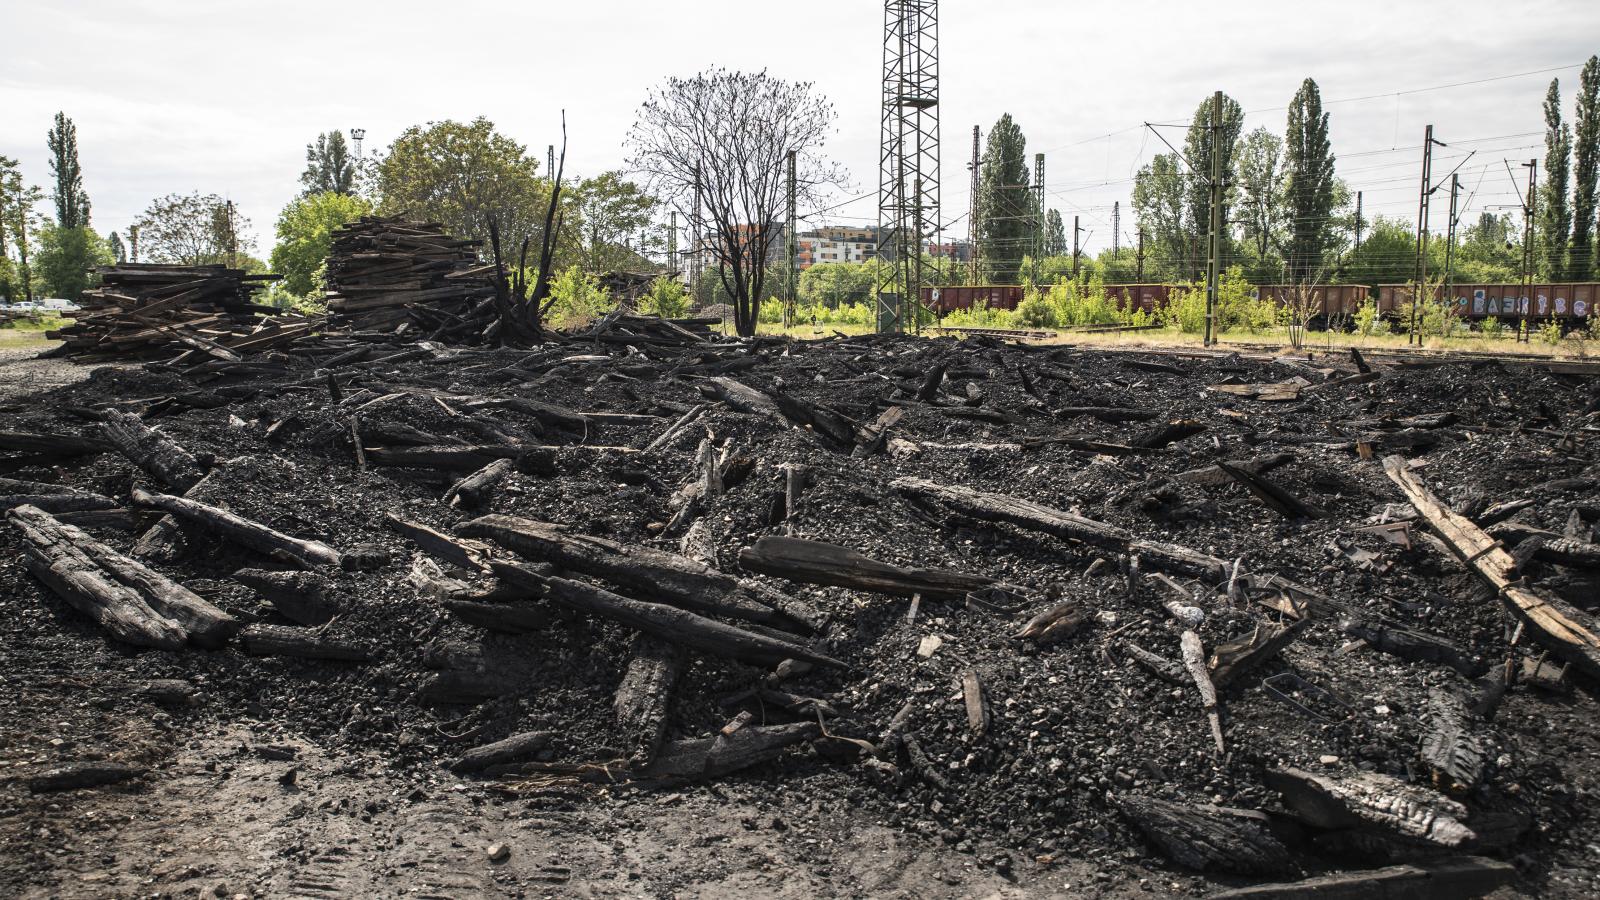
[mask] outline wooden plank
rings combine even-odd
[[[1558,598],[1542,595],[1516,578],[1516,565],[1511,555],[1493,538],[1471,521],[1453,511],[1435,496],[1407,467],[1404,458],[1394,455],[1383,460],[1385,472],[1466,566],[1496,590],[1509,611],[1525,625],[1533,638],[1590,675],[1600,677],[1600,625],[1593,616]]]

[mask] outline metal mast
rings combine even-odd
[[[922,249],[927,238],[937,233],[940,211],[937,36],[937,0],[886,0],[883,54],[879,203],[877,243],[877,319],[879,332],[895,332],[917,327],[921,290],[931,272],[924,272]]]
[[[972,159],[969,165],[970,174],[970,200],[968,220],[969,224],[968,233],[969,274],[968,283],[978,284],[978,266],[979,262],[977,242],[981,229],[980,225],[979,192],[980,158],[980,126],[973,125]]]

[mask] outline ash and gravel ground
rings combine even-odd
[[[1363,612],[1447,637],[1492,661],[1509,653],[1507,618],[1496,601],[1426,541],[1407,551],[1352,529],[1401,499],[1375,462],[1307,440],[1340,441],[1388,417],[1456,412],[1423,473],[1446,500],[1539,498],[1518,520],[1554,529],[1600,505],[1593,437],[1569,451],[1523,423],[1557,431],[1594,423],[1596,380],[1482,363],[1386,370],[1378,382],[1309,391],[1295,404],[1266,404],[1205,391],[1230,376],[1252,384],[1322,376],[1301,366],[1253,359],[1161,357],[1181,374],[1129,367],[1129,353],[1005,348],[980,340],[760,344],[761,364],[735,376],[870,420],[874,401],[941,362],[952,367],[945,394],[1015,415],[1010,425],[955,419],[935,408],[910,406],[897,434],[919,444],[988,443],[1071,433],[1124,442],[1150,425],[1059,419],[1049,408],[1126,405],[1205,422],[1209,430],[1150,457],[1092,457],[1057,447],[1025,452],[925,449],[913,458],[852,458],[763,418],[718,408],[704,420],[717,438],[750,448],[757,467],[710,509],[721,566],[737,572],[737,551],[767,533],[781,464],[807,463],[815,475],[793,529],[888,561],[990,574],[1024,589],[1028,608],[1013,616],[930,602],[908,627],[905,600],[768,580],[832,614],[820,646],[853,669],[797,676],[782,689],[824,699],[840,713],[830,732],[873,741],[909,699],[913,731],[945,786],[909,771],[827,760],[808,748],[711,784],[669,790],[581,783],[510,795],[494,782],[454,777],[441,765],[468,747],[536,727],[558,732],[551,759],[578,763],[620,757],[609,705],[628,658],[631,634],[611,624],[570,617],[538,636],[493,636],[454,620],[407,578],[421,554],[381,525],[389,511],[445,528],[465,517],[438,502],[442,488],[381,469],[360,472],[324,388],[227,378],[199,383],[169,371],[105,366],[75,385],[59,363],[0,362],[0,381],[34,370],[40,381],[0,398],[7,429],[76,433],[93,427],[69,408],[114,403],[137,411],[172,395],[188,399],[149,420],[187,448],[227,462],[229,508],[297,536],[390,550],[382,570],[335,575],[347,611],[330,629],[378,651],[368,666],[198,651],[144,652],[114,645],[23,571],[15,530],[0,527],[0,617],[11,624],[0,659],[10,689],[0,700],[0,893],[28,896],[180,896],[215,890],[267,896],[671,896],[740,892],[760,896],[1196,895],[1249,880],[1189,873],[1165,861],[1111,805],[1116,794],[1275,810],[1261,772],[1282,763],[1319,771],[1373,770],[1423,781],[1415,753],[1429,687],[1472,688],[1451,670],[1345,646],[1337,621],[1316,622],[1291,649],[1225,692],[1229,756],[1217,760],[1195,690],[1158,681],[1117,654],[1111,634],[1175,660],[1178,645],[1151,588],[1130,600],[1112,559],[1092,578],[1093,548],[916,508],[886,486],[906,474],[1027,498],[1303,581]],[[1590,896],[1600,889],[1600,843],[1593,830],[1600,752],[1592,682],[1565,697],[1514,688],[1490,731],[1499,765],[1470,808],[1527,814],[1531,829],[1500,855],[1517,863],[1527,895]],[[355,376],[378,396],[394,385],[532,397],[581,409],[661,414],[661,425],[601,428],[591,442],[643,447],[698,396],[692,379],[665,375],[683,351],[659,351],[658,377],[622,376],[615,365],[571,364],[534,376],[521,367],[606,348],[568,347],[546,354],[464,350]],[[562,455],[560,478],[518,475],[488,510],[567,524],[577,531],[673,549],[676,535],[659,536],[669,494],[688,476],[701,428],[641,461]],[[424,647],[437,639],[477,640],[530,661],[522,691],[472,708],[420,703]],[[1175,472],[1278,449],[1298,457],[1271,476],[1330,511],[1325,519],[1288,524],[1239,489],[1172,482]],[[740,708],[718,702],[760,683],[763,670],[697,658],[675,694],[672,735],[712,733]],[[228,575],[262,559],[203,538],[165,572],[247,618],[282,621]],[[133,785],[31,797],[20,780],[56,761],[115,758],[151,768]],[[145,477],[113,453],[1,473],[123,496]],[[1096,615],[1085,632],[1042,650],[1010,638],[1022,619],[1062,598],[1079,601]],[[1308,718],[1266,693],[1262,678],[1291,671],[1344,697],[1349,713],[1333,722]],[[431,399],[412,395],[362,416],[477,441]],[[1246,632],[1271,614],[1208,597],[1207,646]],[[186,678],[202,690],[198,707],[165,710],[129,694],[151,678]],[[967,668],[981,674],[995,722],[983,738],[970,736],[957,682]],[[1585,607],[1595,602],[1594,582],[1545,566],[1534,581]],[[1286,877],[1380,862],[1302,855]],[[294,412],[306,425],[279,443],[264,438],[265,425]],[[1018,367],[1030,372],[1046,401],[1034,404],[1019,385]],[[126,551],[136,534],[105,530],[97,536]],[[930,660],[915,651],[930,633],[945,641]],[[491,864],[484,848],[500,841],[510,859]],[[1549,492],[1548,481],[1592,479]]]

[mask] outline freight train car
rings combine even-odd
[[[1535,283],[1528,290],[1521,283],[1503,284],[1453,284],[1448,292],[1451,311],[1464,318],[1479,319],[1494,317],[1527,317],[1541,319],[1585,320],[1595,312],[1596,304],[1600,302],[1600,283]],[[1410,285],[1379,285],[1378,290],[1378,308],[1383,314],[1398,317],[1409,314],[1412,294]],[[1447,292],[1442,286],[1433,293],[1435,298],[1444,298]]]

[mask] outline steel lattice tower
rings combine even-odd
[[[937,0],[885,0],[878,232],[876,236],[878,331],[901,331],[918,326],[918,317],[911,314],[919,306],[921,291],[932,273],[924,271],[922,245],[939,231],[940,173],[937,40]]]

